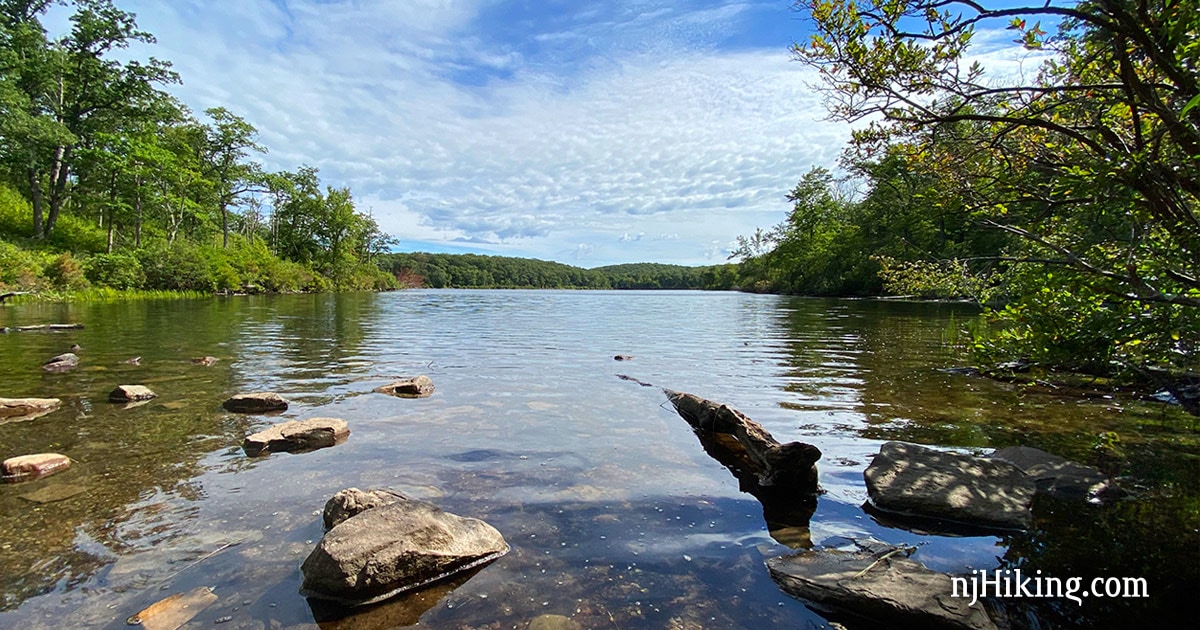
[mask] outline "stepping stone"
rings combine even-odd
[[[264,452],[291,451],[308,451],[333,446],[346,440],[349,434],[347,423],[341,419],[329,418],[313,418],[305,420],[294,420],[274,425],[262,431],[249,436],[244,440],[243,447],[247,454],[254,455]]]

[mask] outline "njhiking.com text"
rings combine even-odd
[[[970,598],[972,606],[981,598],[993,597],[1000,598],[1066,598],[1082,606],[1084,598],[1145,598],[1149,596],[1147,580],[1143,578],[1098,577],[1088,580],[1078,577],[1062,578],[1042,575],[1042,570],[1036,570],[1033,575],[1026,574],[1020,569],[995,569],[990,571],[973,569],[971,576],[953,576],[951,597]]]

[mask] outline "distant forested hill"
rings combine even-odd
[[[626,264],[587,269],[550,261],[510,257],[468,254],[394,253],[379,256],[380,267],[396,276],[402,285],[412,287],[453,288],[521,288],[642,289],[732,289],[736,274],[734,265],[695,267],[650,263]]]

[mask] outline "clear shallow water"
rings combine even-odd
[[[219,600],[185,627],[203,628],[228,615],[224,628],[385,628],[419,623],[431,627],[515,627],[546,613],[572,616],[585,627],[821,628],[825,620],[776,588],[762,562],[800,545],[836,545],[862,535],[919,546],[918,559],[941,571],[1028,565],[1061,575],[1146,576],[1153,600],[1065,606],[1041,601],[1029,623],[1072,626],[1128,617],[1170,619],[1200,582],[1199,482],[1194,420],[1158,405],[1051,395],[936,370],[962,361],[948,345],[953,325],[971,312],[952,306],[801,299],[728,293],[501,291],[412,291],[386,294],[257,297],[0,308],[0,326],[84,322],[83,331],[0,334],[0,397],[62,397],[63,409],[37,419],[0,424],[0,457],[56,450],[76,460],[68,472],[25,484],[0,484],[0,627],[124,627],[126,618],[170,593],[211,585]],[[1009,537],[940,537],[886,527],[864,512],[862,471],[883,440],[898,439],[981,450],[1026,443],[1086,462],[1093,435],[1110,429],[1121,435],[1143,498],[1104,508],[1039,503],[1034,531]],[[298,595],[300,563],[321,535],[319,511],[330,494],[348,486],[392,488],[460,514],[482,518],[504,533],[514,551],[469,578],[334,621]],[[737,407],[783,441],[802,440],[821,447],[821,495],[808,522],[769,533],[761,505],[704,449],[658,388],[690,392]],[[248,458],[240,450],[242,437],[275,421],[318,416],[344,417],[352,429],[347,443],[311,453]],[[291,409],[275,417],[235,415],[219,409],[228,395],[275,390],[291,400]],[[432,398],[408,401],[371,392],[397,375],[428,374],[438,387]],[[117,384],[146,384],[160,397],[128,410],[105,400]],[[80,369],[61,374],[44,374],[38,366],[74,343],[82,345]],[[42,504],[23,498],[42,488],[63,486],[84,489],[67,500]],[[219,357],[212,367],[191,365],[189,357]],[[140,367],[120,363],[139,354]]]

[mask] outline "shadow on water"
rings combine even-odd
[[[444,600],[449,595],[481,571],[483,567],[479,567],[413,592],[406,593],[374,605],[357,608],[349,608],[321,600],[307,599],[313,617],[321,630],[384,630],[417,624],[423,615]]]
[[[777,589],[762,563],[795,547],[835,546],[860,535],[920,546],[915,557],[939,571],[1023,567],[1051,574],[1147,577],[1151,599],[1005,602],[1024,627],[1084,627],[1177,622],[1200,588],[1200,452],[1194,424],[1165,408],[1120,399],[1079,401],[936,370],[964,362],[947,342],[949,321],[971,316],[961,307],[805,300],[733,294],[424,291],[389,295],[290,296],[82,305],[37,305],[0,309],[0,326],[75,321],[87,323],[83,331],[0,335],[0,397],[63,397],[63,408],[37,419],[0,424],[0,456],[56,450],[76,460],[67,472],[26,484],[0,486],[0,627],[123,627],[125,617],[171,593],[209,585],[220,598],[190,623],[197,628],[231,616],[227,628],[264,628],[413,623],[431,627],[514,627],[543,614],[569,615],[585,627],[820,628],[826,621]],[[1098,506],[1037,501],[1030,531],[997,537],[928,536],[884,526],[863,512],[863,470],[883,439],[987,450],[1022,443],[1087,463],[1094,435],[1102,430],[1120,434],[1133,498]],[[320,506],[334,491],[351,486],[393,488],[460,514],[483,518],[503,532],[514,550],[464,582],[335,620],[310,607],[299,594],[299,564],[320,536]],[[736,406],[784,441],[813,442],[821,451],[821,498],[774,494],[723,463],[722,444],[704,443],[663,402],[657,391],[613,378],[614,354],[633,354],[618,367],[633,380],[667,384]],[[307,454],[246,458],[239,449],[244,436],[274,422],[317,416],[345,417],[352,427],[348,443]],[[293,405],[276,419],[225,413],[219,403],[235,392],[275,390]],[[429,400],[401,400],[369,392],[388,378],[427,371],[439,388]],[[104,400],[114,385],[144,383],[160,396],[146,405],[125,410]],[[38,366],[74,343],[83,347],[79,369],[45,375]],[[81,486],[86,492],[44,505],[21,497],[53,485]],[[192,366],[189,357],[217,356],[214,366]],[[139,354],[142,366],[120,363]]]
[[[797,300],[788,301],[779,318],[788,331],[788,391],[795,395],[780,405],[800,417],[800,434],[838,435],[987,450],[1016,445],[1033,446],[1086,464],[1095,464],[1096,435],[1108,431],[1118,434],[1126,457],[1119,481],[1133,496],[1101,506],[1038,497],[1033,506],[1034,524],[1028,531],[1001,535],[995,565],[948,567],[941,570],[1020,569],[1026,574],[1081,578],[1086,586],[1094,577],[1146,578],[1150,598],[1095,598],[1078,603],[1061,598],[992,601],[1018,627],[1128,627],[1142,624],[1173,626],[1192,616],[1190,602],[1200,587],[1200,436],[1195,419],[1178,408],[1116,396],[1086,399],[938,369],[967,363],[968,357],[947,344],[964,333],[947,322],[970,320],[972,309],[957,305]],[[875,522],[887,528],[905,526],[885,514],[871,513]]]

